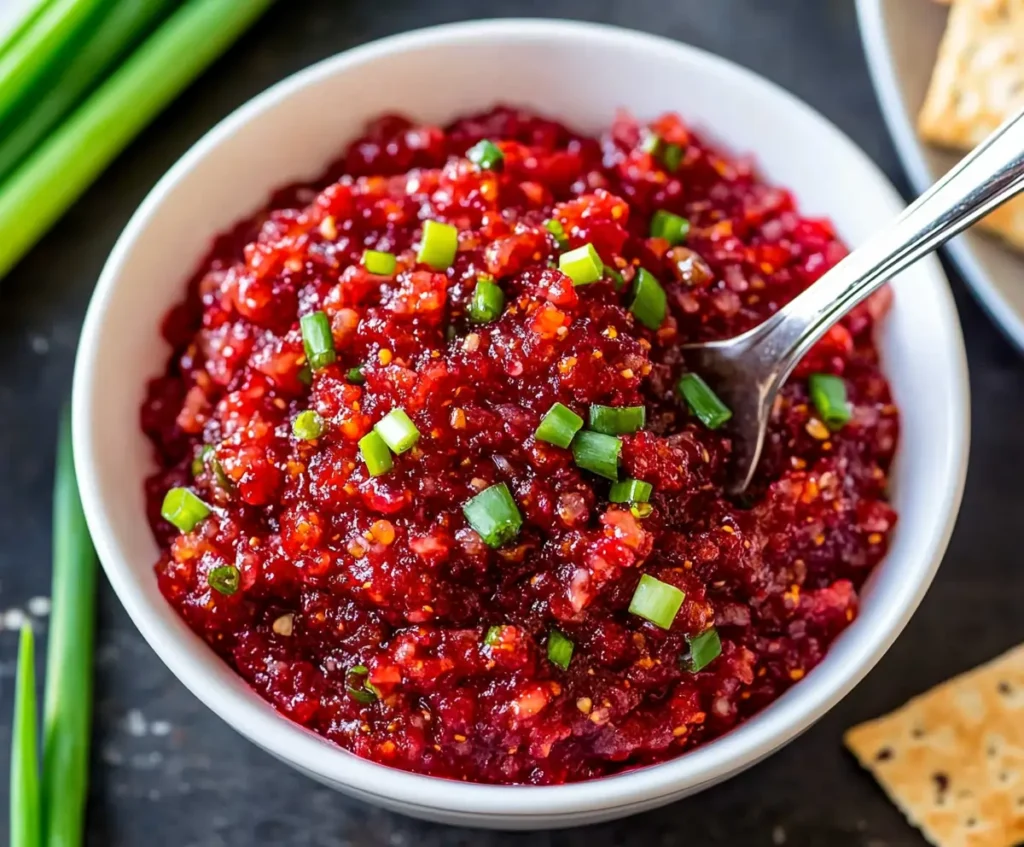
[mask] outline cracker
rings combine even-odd
[[[937,847],[1012,847],[1024,841],[1024,644],[987,664],[944,683],[911,701],[891,714],[860,725],[846,732],[845,743],[864,767],[872,773],[902,813]]]
[[[918,121],[919,132],[924,140],[939,145],[963,149],[973,148],[1008,117],[1024,107],[1024,0],[954,0],[930,84]]]

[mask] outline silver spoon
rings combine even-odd
[[[730,492],[741,495],[752,479],[761,454],[774,399],[794,367],[827,330],[885,282],[1024,189],[1024,112],[1006,121],[947,174],[866,243],[848,255],[811,286],[754,329],[728,340],[683,346],[687,367],[703,377],[732,411],[733,460],[731,469]]]

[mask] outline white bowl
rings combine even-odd
[[[282,761],[352,796],[421,818],[495,828],[547,828],[607,820],[663,805],[734,775],[776,750],[811,725],[853,687],[882,655],[909,619],[934,575],[951,531],[962,491],[968,442],[968,387],[962,339],[951,296],[937,260],[929,257],[897,280],[895,304],[880,336],[888,374],[903,412],[904,435],[893,475],[892,498],[901,516],[889,555],[864,589],[862,614],[838,640],[819,667],[762,713],[727,735],[670,762],[591,782],[557,787],[493,786],[460,783],[407,773],[359,759],[279,716],[193,634],[160,595],[151,567],[159,554],[144,517],[142,480],[152,466],[151,450],[137,423],[146,381],[161,370],[168,351],[156,332],[162,314],[183,295],[185,282],[215,234],[262,206],[273,188],[297,179],[314,177],[371,116],[389,109],[437,122],[502,101],[533,107],[585,130],[598,131],[624,106],[643,118],[674,109],[737,152],[754,151],[769,178],[794,190],[806,213],[831,216],[846,240],[855,245],[901,208],[901,199],[865,155],[825,119],[776,86],[717,57],[668,40],[609,27],[567,22],[508,20],[450,25],[389,38],[331,58],[280,83],[234,113],[198,142],[156,186],[130,221],[103,271],[87,316],[76,366],[73,404],[76,462],[89,526],[110,582],[150,645],[189,689],[234,728]]]
[[[898,153],[916,192],[922,192],[955,164],[962,154],[929,146],[921,141],[916,131],[917,116],[923,103],[949,13],[949,7],[931,0],[857,0],[858,17],[866,56],[881,107]],[[946,248],[985,309],[1017,347],[1024,352],[1024,257],[990,234],[974,228],[950,241]]]

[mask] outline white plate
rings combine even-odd
[[[948,8],[931,0],[856,0],[862,39],[878,99],[899,155],[916,192],[921,193],[958,160],[958,154],[933,148],[921,142],[916,133],[916,118],[924,99],[948,15]],[[987,233],[971,231],[951,241],[946,248],[984,307],[1019,349],[1024,350],[1024,258]]]

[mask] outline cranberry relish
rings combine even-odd
[[[175,349],[165,376],[152,381],[141,417],[161,467],[147,482],[149,516],[164,551],[156,568],[161,591],[192,628],[283,714],[361,756],[412,771],[478,782],[552,784],[588,779],[671,758],[734,727],[806,675],[857,613],[857,589],[885,553],[895,514],[886,501],[887,473],[897,441],[898,419],[871,335],[889,294],[875,297],[832,330],[807,357],[779,399],[753,497],[739,504],[723,494],[731,447],[726,429],[709,429],[679,394],[683,342],[732,336],[760,322],[838,261],[846,252],[829,222],[800,216],[788,191],[762,183],[748,160],[727,157],[671,114],[646,127],[623,115],[597,140],[526,112],[501,107],[439,129],[388,116],[374,123],[318,185],[279,191],[269,211],[220,238],[163,330]],[[556,402],[587,420],[593,406],[642,407],[619,437],[620,478],[642,481],[610,502],[611,484],[573,451],[534,435]],[[417,261],[427,219],[457,227],[457,252],[446,267],[445,248]],[[590,244],[597,250],[596,281],[582,286],[558,269],[562,255]],[[482,513],[505,523],[490,547],[467,520],[464,505],[485,490],[497,491]],[[635,307],[632,291],[642,267],[667,297],[667,314]],[[366,435],[396,408],[412,422],[382,441],[370,475]],[[180,531],[160,517],[165,493],[188,486],[198,499],[177,491]],[[320,350],[304,331],[319,311],[328,321]],[[824,391],[811,396],[809,376],[832,373]],[[563,437],[579,424],[563,412]]]

